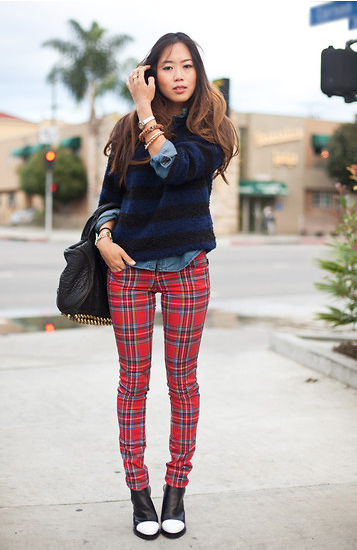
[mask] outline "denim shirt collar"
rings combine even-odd
[[[186,117],[188,113],[188,109],[187,108],[183,108],[182,113],[178,115],[174,115],[173,118],[181,118],[181,119]]]

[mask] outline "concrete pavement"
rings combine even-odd
[[[357,546],[356,508],[357,504],[357,391],[272,351],[269,347],[271,332],[267,324],[257,322],[253,324],[238,324],[233,328],[206,327],[200,358],[199,377],[202,401],[197,450],[186,496],[187,533],[182,539],[170,541],[162,537],[149,543],[133,536],[131,521],[132,509],[118,451],[115,400],[117,380],[117,359],[112,329],[93,327],[42,333],[9,334],[0,338],[1,356],[0,377],[2,427],[0,537],[0,550],[77,550],[83,547],[98,550],[136,550],[147,544],[154,548],[254,550],[355,550]],[[155,328],[152,376],[148,405],[148,443],[147,456],[154,502],[160,511],[167,447],[169,410],[164,371],[161,326]]]
[[[0,408],[2,413],[0,471],[1,478],[0,521],[0,550],[76,550],[83,547],[98,550],[135,550],[149,543],[154,548],[260,550],[355,550],[357,546],[356,508],[357,500],[357,390],[305,366],[293,340],[302,327],[309,327],[313,314],[322,305],[309,297],[269,299],[246,299],[222,302],[213,295],[200,356],[199,377],[202,401],[197,450],[185,501],[188,532],[182,539],[171,541],[162,537],[152,542],[141,541],[132,534],[132,509],[124,479],[118,448],[115,403],[117,379],[117,359],[112,329],[92,327],[56,331],[52,333],[21,333],[0,336]],[[156,325],[151,387],[148,402],[148,441],[147,458],[154,501],[160,511],[162,488],[168,451],[169,408],[164,370],[161,326]],[[293,236],[266,237],[238,235],[219,239],[221,246],[310,242],[308,238]],[[17,228],[0,228],[0,239],[45,240],[44,230]],[[78,240],[81,231],[56,231],[51,238],[66,245]]]

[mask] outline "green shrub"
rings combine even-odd
[[[56,157],[53,175],[53,182],[56,184],[57,190],[54,194],[54,202],[65,203],[82,198],[87,193],[87,179],[84,167],[80,158],[65,148],[59,148],[56,152]],[[20,187],[26,194],[31,195],[36,194],[41,196],[45,196],[45,184],[46,178],[44,157],[45,149],[31,156],[19,169],[20,181]]]
[[[326,245],[330,248],[330,254],[328,259],[316,259],[318,265],[327,273],[324,277],[324,282],[315,283],[316,288],[331,295],[339,301],[339,307],[329,306],[327,312],[318,313],[317,318],[325,321],[335,327],[338,326],[352,324],[354,329],[357,322],[357,204],[355,199],[346,194],[346,188],[340,184],[336,184],[340,195],[339,200],[342,212],[342,220],[336,229],[337,237]]]

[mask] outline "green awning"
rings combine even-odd
[[[63,147],[69,148],[73,150],[77,150],[80,149],[81,143],[81,138],[79,137],[70,137],[72,138],[67,138],[63,139],[60,143],[60,146]]]
[[[287,185],[281,182],[271,181],[263,181],[241,180],[239,186],[239,195],[262,196],[272,196],[287,195],[289,191]]]
[[[39,151],[43,150],[45,146],[44,144],[36,144],[38,145],[34,145],[30,146],[30,155],[37,153]]]
[[[30,145],[22,147],[17,149],[12,152],[12,155],[16,157],[28,158],[30,156],[43,149],[44,148],[44,144],[38,144],[34,145]]]
[[[312,135],[312,145],[314,149],[320,149],[325,148],[328,144],[331,138],[331,136],[325,135]]]
[[[18,157],[25,157],[29,156],[28,151],[29,147],[27,146],[19,148],[18,148],[13,151],[12,154],[13,156]]]

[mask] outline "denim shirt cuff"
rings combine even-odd
[[[162,146],[159,153],[151,158],[150,164],[154,169],[156,173],[161,179],[165,179],[167,177],[169,169],[174,159],[177,154],[177,150],[171,141],[167,140]]]
[[[120,209],[110,209],[112,210],[108,210],[99,216],[95,227],[95,231],[97,234],[101,226],[105,223],[109,221],[114,220],[116,221],[119,215],[120,211]]]

